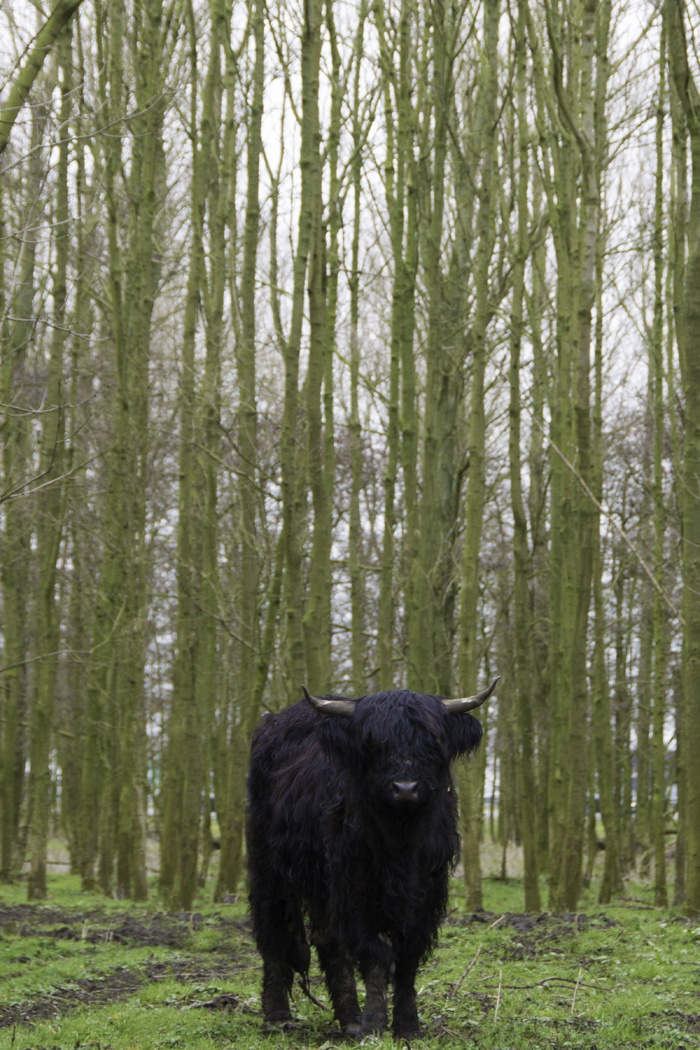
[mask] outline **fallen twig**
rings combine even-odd
[[[581,977],[584,970],[580,967],[577,980],[575,985],[574,992],[572,1000],[571,1009],[571,1015],[573,1018],[574,1014],[575,1006],[578,990],[581,984]]]
[[[543,978],[543,979],[533,984],[503,985],[500,980],[497,987],[512,990],[531,990],[540,987],[544,987],[550,984],[576,985],[576,987],[582,987],[600,991],[607,990],[600,985],[584,982],[577,979],[555,976]],[[494,985],[484,985],[488,988]]]
[[[453,998],[456,995],[465,979],[476,963],[482,950],[482,945],[480,944],[477,949],[475,955],[465,971],[456,983],[450,993],[449,998]]]

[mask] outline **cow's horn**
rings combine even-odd
[[[468,712],[478,707],[493,693],[501,676],[497,676],[486,690],[472,697],[443,700],[443,703],[450,713],[456,714]]]
[[[355,705],[352,701],[344,699],[331,699],[321,698],[311,695],[304,684],[302,690],[307,701],[319,712],[325,715],[336,716],[349,716],[353,714],[355,709]]]

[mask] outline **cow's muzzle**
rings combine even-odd
[[[392,794],[392,800],[394,804],[404,806],[416,805],[421,801],[419,795],[419,786],[417,781],[393,781],[391,786]]]

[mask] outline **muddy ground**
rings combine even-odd
[[[248,921],[186,913],[178,915],[158,913],[143,919],[128,913],[107,913],[98,909],[70,912],[41,905],[24,904],[12,907],[0,907],[0,930],[21,936],[59,940],[81,940],[89,943],[116,942],[126,947],[163,947],[186,949],[190,934],[205,926],[222,928],[221,948],[180,961],[148,962],[132,969],[126,967],[94,977],[72,981],[68,987],[57,987],[20,1006],[3,1005],[0,993],[0,1028],[58,1017],[79,1006],[101,1006],[134,995],[144,984],[170,979],[183,983],[195,982],[198,986],[229,980],[236,969],[258,965]],[[584,914],[562,916],[509,914],[499,916],[483,913],[465,917],[453,913],[446,918],[445,928],[496,925],[513,929],[515,935],[512,950],[519,958],[532,958],[544,952],[565,954],[571,938],[592,923],[614,925],[614,921],[597,914],[593,920]],[[206,1009],[233,1010],[239,1005],[234,995],[222,995],[210,1000],[191,1004],[185,997],[180,1002]],[[21,974],[21,968],[33,962],[28,956],[18,955],[15,960],[18,969],[10,976]]]
[[[185,961],[149,962],[133,969],[125,967],[95,977],[73,980],[68,988],[57,987],[20,1006],[4,1005],[0,993],[0,1029],[24,1023],[31,1023],[60,1016],[80,1006],[100,1006],[129,997],[145,984],[170,978],[182,983],[195,981],[199,986],[227,978],[242,965],[250,965],[253,954],[252,942],[246,922],[236,922],[222,916],[217,920],[224,933],[231,934],[230,926],[238,927],[242,942],[240,951],[232,952],[227,946],[231,936],[222,939],[221,949],[206,956],[197,955]],[[0,907],[0,930],[20,936],[58,940],[81,940],[88,943],[115,942],[127,947],[154,947],[185,948],[190,934],[203,926],[204,918],[197,914],[172,915],[161,913],[150,916],[144,921],[127,912],[108,914],[99,910],[68,912],[41,905],[24,904],[12,907]],[[239,1004],[233,995],[222,995],[215,1000],[199,1003],[204,1008],[230,1010]],[[18,955],[15,959],[17,970],[9,976],[18,976],[22,967],[33,962],[28,956]],[[211,927],[212,919],[207,917],[206,924]]]

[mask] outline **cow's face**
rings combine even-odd
[[[369,786],[379,804],[407,815],[430,804],[437,794],[445,791],[449,784],[450,757],[444,715],[429,697],[421,704],[410,694],[389,694],[360,706],[356,716],[360,758]]]
[[[339,717],[323,717],[326,712],[321,708],[319,729],[324,746],[347,771],[354,789],[372,809],[379,808],[409,818],[423,811],[450,789],[450,761],[458,754],[475,749],[481,735],[481,725],[469,714],[452,714],[438,698],[404,691],[394,691],[363,698],[355,703],[347,701],[348,706]]]

